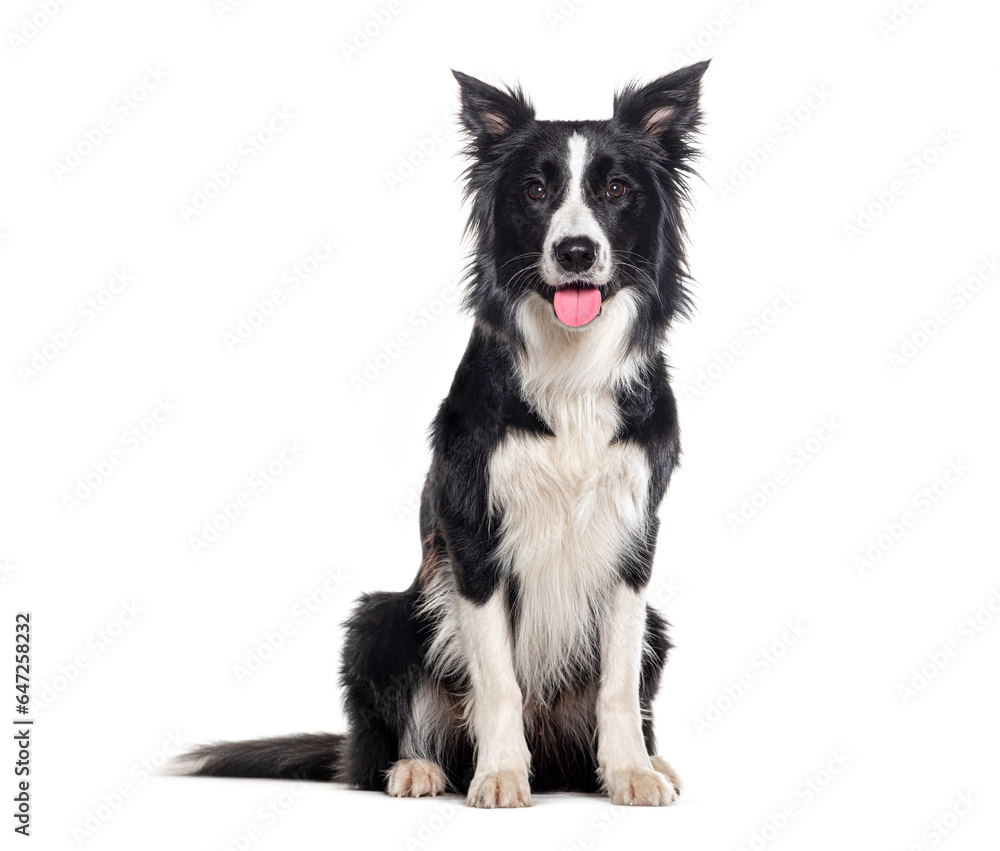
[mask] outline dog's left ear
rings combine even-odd
[[[665,147],[669,147],[672,141],[680,141],[697,129],[700,117],[699,104],[701,79],[709,65],[709,61],[703,61],[678,70],[645,85],[629,85],[614,97],[614,119],[639,129],[652,137]]]
[[[520,88],[510,88],[505,91],[463,73],[452,70],[461,90],[461,123],[475,144],[476,152],[480,154],[486,153],[491,146],[505,137],[515,129],[533,120],[535,116],[534,109]]]

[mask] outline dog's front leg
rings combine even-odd
[[[678,793],[668,778],[653,768],[643,735],[639,693],[642,647],[646,618],[644,594],[620,582],[613,594],[601,637],[601,676],[597,702],[598,752],[599,774],[614,804],[663,805],[673,803]]]
[[[469,722],[476,750],[476,770],[468,792],[467,803],[472,806],[492,808],[530,806],[529,770],[530,756],[525,739],[523,716],[523,697],[514,672],[513,647],[509,614],[503,591],[500,586],[485,604],[477,604],[462,598],[460,605],[460,625],[470,681]]]

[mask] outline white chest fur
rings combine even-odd
[[[502,519],[500,556],[519,584],[519,614],[514,641],[515,669],[521,686],[538,698],[576,665],[592,662],[596,646],[595,625],[601,621],[623,554],[645,522],[650,470],[643,448],[611,441],[619,425],[614,392],[636,367],[623,357],[623,345],[634,306],[626,291],[609,303],[595,325],[583,332],[564,330],[551,315],[551,306],[537,298],[522,305],[521,317],[528,344],[520,375],[525,396],[555,434],[551,437],[515,432],[508,434],[493,453],[489,467],[491,509]]]

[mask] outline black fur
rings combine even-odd
[[[349,620],[340,673],[349,730],[345,736],[313,735],[204,746],[190,756],[204,763],[194,772],[202,775],[337,780],[365,789],[385,789],[385,773],[400,755],[400,742],[411,719],[411,697],[430,682],[445,706],[455,707],[455,733],[438,759],[452,789],[465,790],[473,774],[473,742],[460,720],[460,706],[469,684],[461,672],[435,677],[425,659],[438,625],[421,606],[424,593],[445,560],[453,571],[459,594],[480,605],[502,587],[516,622],[522,590],[495,558],[501,532],[487,505],[490,456],[505,436],[516,431],[546,439],[554,432],[521,394],[516,361],[525,343],[515,307],[530,289],[551,303],[554,289],[539,274],[536,262],[543,250],[544,224],[566,181],[558,156],[572,133],[585,133],[592,153],[585,175],[585,182],[598,188],[614,177],[636,188],[619,201],[594,203],[594,213],[613,250],[615,274],[599,288],[605,305],[627,286],[641,306],[628,338],[631,350],[642,355],[643,379],[617,396],[620,427],[613,441],[642,446],[651,468],[646,532],[616,567],[621,580],[637,590],[649,583],[658,526],[656,512],[679,456],[677,411],[660,345],[672,319],[689,308],[682,216],[699,122],[699,83],[708,63],[698,63],[643,86],[631,84],[616,97],[613,117],[606,121],[542,122],[520,89],[500,90],[457,72],[462,101],[461,118],[468,135],[467,194],[472,204],[468,229],[474,245],[465,302],[476,318],[470,342],[431,429],[432,462],[423,491],[420,513],[422,554],[421,569],[409,590],[363,595]],[[548,709],[576,699],[599,681],[597,667],[574,671],[548,694],[527,729],[534,789],[598,789],[594,743],[566,739],[549,726]],[[647,607],[646,653],[641,664],[640,699],[647,750],[655,752],[651,707],[669,649],[666,620]],[[551,201],[525,203],[524,186],[536,179],[553,188]]]
[[[328,781],[334,779],[339,766],[344,764],[344,747],[346,736],[342,734],[317,733],[287,736],[232,743],[224,743],[205,745],[189,753],[184,759],[202,763],[196,773],[201,776],[267,778],[299,780]]]

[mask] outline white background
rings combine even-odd
[[[388,4],[250,1],[221,12],[210,0],[171,3],[71,2],[46,22],[40,1],[15,0],[0,16],[0,154],[0,394],[0,553],[5,671],[12,671],[14,612],[33,613],[33,843],[40,848],[550,847],[779,848],[981,849],[997,830],[999,586],[995,545],[997,301],[998,76],[996,4],[982,2],[801,4],[790,0],[475,4],[434,0]],[[471,321],[446,302],[464,263],[453,67],[492,81],[522,81],[544,118],[608,118],[614,89],[634,76],[649,79],[706,56],[704,156],[690,225],[698,314],[669,340],[686,454],[662,509],[663,527],[651,591],[672,622],[676,647],[655,709],[661,750],[688,784],[676,808],[642,811],[613,808],[599,796],[536,796],[533,810],[483,814],[454,798],[405,802],[331,786],[148,776],[176,739],[188,742],[345,727],[335,683],[343,620],[358,592],[408,586],[418,564],[417,517],[410,507],[427,465],[426,430],[466,343]],[[228,348],[225,339],[324,237],[339,246],[246,340]],[[219,539],[196,555],[190,540],[243,490],[252,500]],[[247,480],[279,455],[284,440],[305,448],[261,494]],[[65,499],[116,450],[122,462],[76,505]],[[122,436],[152,414],[161,399],[177,409],[139,442]],[[246,152],[278,109],[292,118],[251,160]],[[3,749],[4,832],[10,835],[13,749]],[[344,48],[376,13],[390,22],[348,57]],[[241,169],[218,193],[210,183],[230,159]],[[122,292],[103,291],[119,268],[133,280]],[[200,190],[214,196],[202,213],[184,216]],[[256,655],[269,658],[242,681],[236,669]],[[266,642],[286,622],[288,634],[274,652]],[[3,713],[13,718],[13,688],[5,684]],[[86,321],[91,296],[108,302]],[[111,130],[88,152],[103,119]]]

